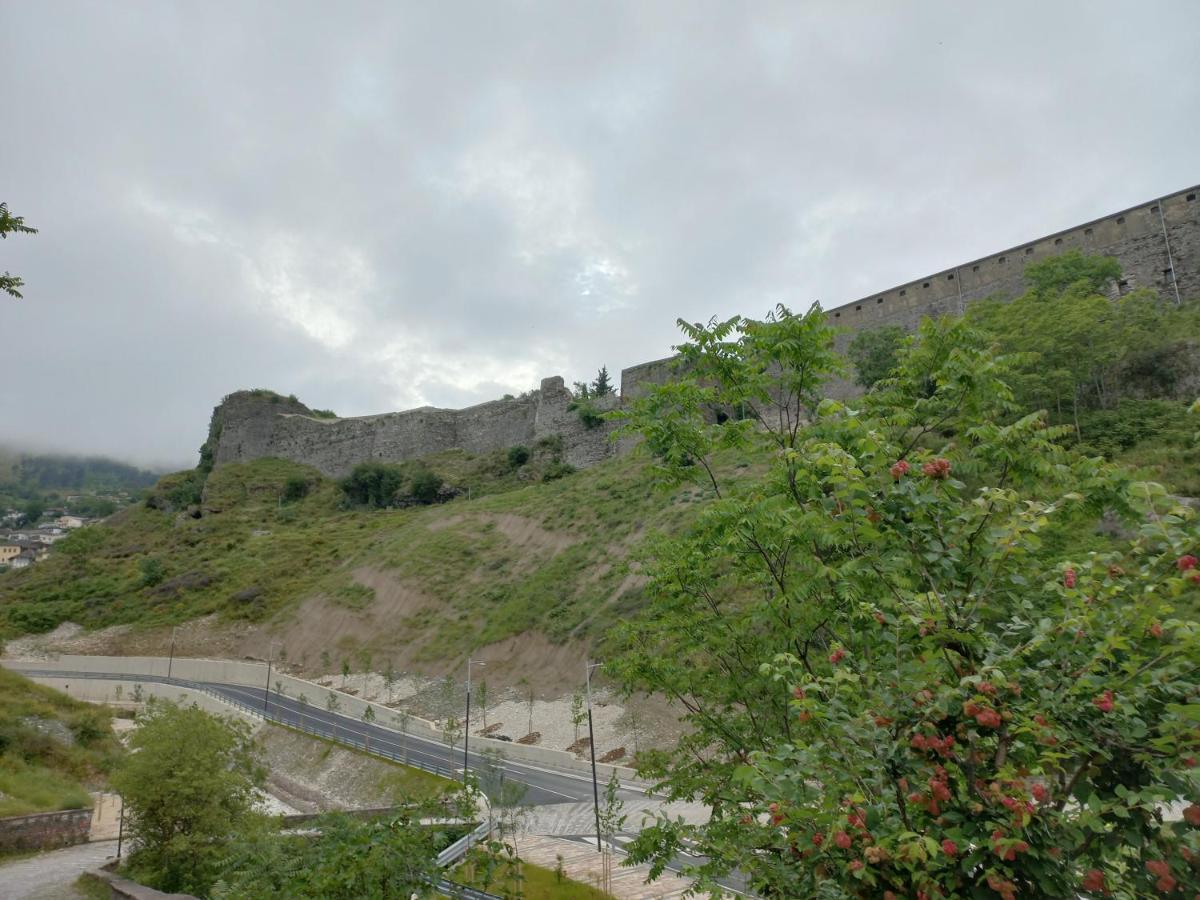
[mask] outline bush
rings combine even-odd
[[[598,427],[604,422],[604,413],[594,406],[589,399],[577,399],[568,405],[568,410],[575,411],[585,428],[590,430]]]
[[[542,478],[543,482],[548,482],[559,479],[568,475],[572,474],[576,471],[575,466],[556,460],[548,464],[544,472]]]
[[[295,475],[288,478],[285,483],[281,500],[285,503],[290,503],[297,502],[307,496],[311,487],[309,481],[302,476]]]
[[[420,502],[428,504],[435,502],[444,482],[440,476],[428,469],[420,469],[414,475],[409,490],[409,494]]]
[[[327,409],[311,409],[311,415],[316,418],[334,419],[339,417],[334,411]]]
[[[349,501],[356,504],[380,508],[391,506],[404,483],[404,473],[402,467],[393,464],[377,463],[363,463],[356,466],[350,475],[340,482],[340,487]]]
[[[151,587],[157,585],[163,581],[165,576],[165,572],[164,567],[161,561],[152,557],[147,557],[140,560],[138,564],[141,577],[141,585],[145,587]]]
[[[515,470],[525,464],[529,459],[531,454],[528,448],[522,445],[516,445],[508,449],[507,454],[507,458],[510,468]]]

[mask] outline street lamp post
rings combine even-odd
[[[468,659],[466,689],[466,713],[464,731],[464,756],[463,779],[465,785],[468,776],[469,762],[468,754],[469,746],[470,722],[471,694],[471,669],[473,661],[469,655]],[[483,662],[473,663],[480,666],[486,666]]]
[[[265,686],[264,687],[264,719],[269,711],[269,694],[273,661],[273,657],[274,647],[277,642],[272,641],[269,646],[268,661],[268,668]]]
[[[173,658],[175,650],[176,636],[177,627],[172,625],[168,671],[168,679],[171,678],[173,667]]]
[[[590,750],[593,787],[597,851],[602,852],[598,794],[598,779],[597,775],[593,723],[590,681],[590,674],[593,669],[602,666],[602,663],[592,663],[588,661],[585,666],[589,744]]]

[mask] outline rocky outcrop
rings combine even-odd
[[[580,469],[597,463],[617,452],[610,438],[613,426],[606,422],[588,424],[572,406],[575,399],[559,376],[543,379],[540,389],[516,398],[498,400],[459,410],[424,407],[407,411],[352,418],[322,418],[296,399],[263,390],[231,393],[215,408],[204,453],[214,466],[272,456],[308,465],[331,477],[343,477],[357,464],[368,461],[401,462],[456,448],[477,454],[518,445],[532,445],[545,438],[561,440],[563,461]],[[611,395],[593,403],[601,411],[613,408],[618,400]]]

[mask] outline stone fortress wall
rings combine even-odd
[[[612,424],[587,429],[576,412],[568,408],[573,399],[561,377],[543,379],[540,389],[516,399],[494,401],[461,410],[427,408],[347,419],[319,419],[300,402],[260,392],[241,392],[228,396],[214,411],[209,443],[216,464],[273,456],[307,464],[334,478],[347,474],[360,461],[400,462],[455,448],[479,454],[556,435],[562,438],[564,461],[581,468],[600,462],[623,448],[610,440]],[[1199,185],[920,278],[828,310],[829,322],[842,330],[837,343],[844,348],[855,330],[893,325],[913,330],[924,317],[961,313],[972,302],[989,297],[1015,297],[1024,291],[1025,265],[1075,248],[1087,254],[1115,256],[1125,273],[1115,292],[1122,294],[1141,287],[1154,288],[1168,301],[1200,299],[1200,192]],[[621,399],[635,398],[649,385],[663,383],[671,377],[673,356],[624,368],[621,374]],[[830,395],[845,398],[858,390],[847,381],[829,385]],[[602,404],[609,408],[621,401],[610,396]]]
[[[297,400],[262,391],[243,391],[228,395],[214,411],[209,434],[214,466],[271,456],[309,465],[330,477],[343,477],[358,463],[372,461],[401,462],[456,448],[477,454],[518,445],[532,446],[543,438],[558,436],[562,441],[564,462],[582,469],[613,455],[618,450],[610,438],[613,427],[607,423],[594,428],[586,427],[577,412],[568,408],[574,399],[560,376],[543,379],[540,388],[518,398],[493,401],[458,410],[424,407],[407,411],[351,418],[319,418]],[[595,402],[599,409],[611,409],[618,401],[614,395]]]

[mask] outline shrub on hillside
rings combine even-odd
[[[296,475],[289,477],[285,482],[282,494],[282,503],[292,503],[297,502],[307,496],[311,487],[310,481],[302,476]]]
[[[362,463],[354,467],[350,475],[343,479],[339,485],[348,501],[353,504],[381,508],[393,505],[397,494],[405,483],[403,468],[397,465],[382,463]]]
[[[517,445],[509,448],[507,452],[507,461],[511,469],[517,469],[526,463],[530,458],[530,452],[527,446]]]
[[[408,493],[421,503],[430,504],[436,501],[444,482],[442,478],[431,470],[423,468],[417,470],[412,477]]]

